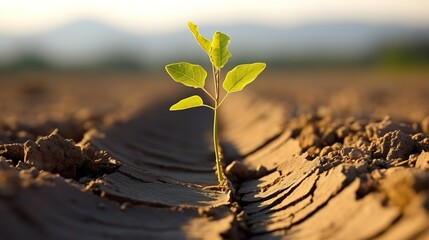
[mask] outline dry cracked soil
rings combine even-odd
[[[193,93],[170,81],[167,76],[126,74],[49,74],[39,73],[1,74],[0,84],[0,239],[343,239],[429,239],[429,74],[386,74],[375,72],[276,72],[265,75],[242,93],[230,97],[222,107],[220,114],[220,134],[224,167],[229,184],[217,188],[211,139],[211,112],[206,109],[196,109],[180,112],[169,112],[168,107],[181,97]]]

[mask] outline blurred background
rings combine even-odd
[[[200,93],[172,81],[163,68],[168,63],[183,61],[198,63],[210,70],[210,62],[189,31],[187,25],[188,20],[198,24],[201,33],[210,39],[215,31],[219,30],[231,36],[230,50],[232,55],[222,74],[231,69],[237,64],[259,61],[267,63],[267,68],[249,89],[230,97],[229,105],[236,108],[241,94],[278,102],[284,109],[285,118],[289,120],[299,116],[371,117],[382,119],[386,116],[415,123],[423,129],[429,129],[429,0],[404,1],[400,0],[237,0],[233,1],[169,0],[146,1],[136,0],[116,1],[94,0],[0,0],[0,136],[6,136],[12,143],[29,139],[22,131],[38,136],[46,135],[58,127],[62,136],[79,140],[91,127],[127,119],[155,103],[161,113],[183,96]],[[213,81],[207,81],[209,92]]]
[[[176,1],[172,0],[144,1],[131,0],[125,1],[77,0],[6,1],[0,0],[0,72],[38,71],[84,71],[157,72],[162,71],[166,63],[178,61],[200,62],[209,67],[206,56],[196,43],[187,27],[187,22],[192,21],[198,25],[203,35],[210,39],[214,31],[219,30],[231,36],[230,50],[233,56],[226,68],[232,68],[234,64],[255,61],[267,61],[270,70],[361,69],[427,71],[429,64],[429,1],[417,0],[411,2],[396,0],[367,0],[353,1],[329,0],[325,1],[305,0],[298,1],[294,0],[279,1],[273,0],[219,1]]]

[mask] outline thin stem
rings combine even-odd
[[[202,105],[201,106],[209,108],[213,110],[215,110],[215,108],[211,106],[204,104]]]
[[[217,87],[218,83],[217,80],[216,73],[214,65],[212,65],[213,81],[214,85],[213,86],[215,94],[215,98],[217,102]]]
[[[213,142],[214,150],[216,161],[216,167],[217,171],[216,171],[219,184],[223,182],[224,177],[223,176],[223,169],[221,159],[220,148],[218,134],[218,117],[219,95],[219,84],[220,70],[216,70],[214,66],[212,66],[213,70],[214,87],[215,95],[215,103],[213,111],[214,111],[213,128]]]
[[[211,95],[205,88],[201,88],[212,100],[216,101],[216,98]]]
[[[229,94],[230,93],[226,93],[226,94],[222,99],[218,105],[217,108],[219,108],[222,104]]]
[[[217,117],[217,110],[215,107],[214,111],[213,130],[213,143],[216,161],[216,165],[218,182],[221,183],[223,180],[223,172],[221,160],[219,150],[218,136]]]
[[[215,90],[216,92],[215,97],[217,102],[219,103],[219,97],[220,97],[219,93],[219,89],[220,83],[219,85],[220,79],[220,69],[215,71],[216,82],[216,86]]]

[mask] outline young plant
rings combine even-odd
[[[218,132],[218,121],[219,115],[218,110],[229,94],[241,91],[247,85],[254,81],[259,74],[265,69],[266,63],[260,63],[242,64],[237,66],[227,73],[222,85],[226,92],[221,99],[220,93],[221,75],[221,71],[231,56],[228,48],[230,41],[230,37],[220,31],[215,32],[211,41],[207,39],[199,33],[198,26],[188,21],[188,26],[196,40],[208,56],[212,65],[213,80],[214,86],[213,93],[210,93],[205,87],[205,82],[207,73],[202,66],[185,62],[173,63],[166,66],[165,69],[174,81],[184,84],[186,86],[200,89],[206,93],[213,101],[213,105],[206,105],[200,96],[194,95],[181,100],[170,107],[170,111],[182,110],[197,107],[206,107],[214,111],[213,120],[213,144],[216,162],[216,171],[219,184],[223,183],[224,175],[222,166]]]

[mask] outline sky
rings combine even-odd
[[[187,21],[192,21],[198,24],[222,24],[250,22],[264,24],[272,26],[286,26],[325,21],[357,21],[373,23],[394,23],[408,25],[429,26],[429,0],[303,0],[221,0],[213,1],[191,0],[155,0],[151,1],[137,0],[125,0],[119,1],[97,0],[0,0],[0,32],[12,34],[30,34],[47,30],[80,19],[89,19],[101,21],[126,30],[143,33],[162,33],[185,27]]]

